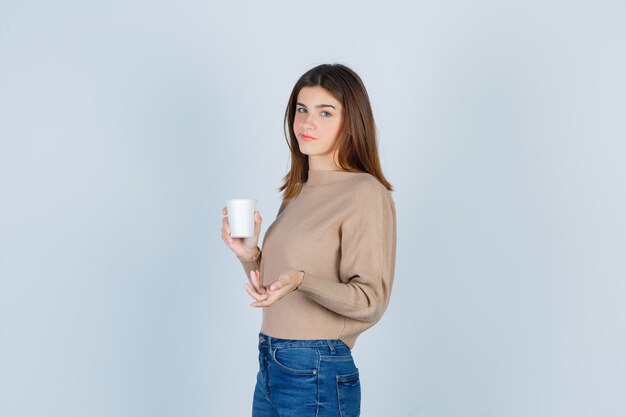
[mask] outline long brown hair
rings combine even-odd
[[[341,169],[352,172],[367,172],[377,178],[388,190],[393,191],[393,188],[383,175],[378,153],[376,128],[368,95],[365,87],[361,79],[353,70],[342,64],[322,64],[311,69],[302,75],[295,85],[290,96],[284,117],[285,137],[291,152],[291,165],[290,170],[284,178],[284,184],[278,189],[283,192],[283,200],[288,200],[298,195],[302,186],[308,179],[308,156],[301,152],[293,128],[298,94],[303,87],[321,86],[343,105],[343,125],[336,144],[338,162]]]

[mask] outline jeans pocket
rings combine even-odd
[[[317,375],[319,364],[319,353],[317,349],[307,348],[289,348],[278,348],[273,350],[272,357],[275,363],[283,370],[289,373],[297,375]]]
[[[358,417],[360,414],[361,392],[359,373],[358,370],[354,373],[343,375],[337,375],[337,388],[339,407],[341,417]]]

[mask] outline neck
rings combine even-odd
[[[309,166],[309,170],[318,171],[337,171],[341,169],[335,160],[332,158],[325,157],[323,158],[319,156],[309,156],[308,159]]]
[[[307,174],[306,186],[313,186],[318,185],[331,184],[341,182],[353,178],[354,175],[358,175],[358,172],[354,172],[343,170],[334,170],[330,169],[322,170],[323,169],[315,170],[310,169]]]

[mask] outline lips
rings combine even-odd
[[[302,140],[307,142],[312,141],[317,139],[308,135],[302,134],[301,133],[301,138]]]

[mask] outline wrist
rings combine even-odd
[[[257,247],[256,247],[250,251],[245,253],[241,256],[239,256],[240,259],[245,261],[249,261],[253,260],[259,256],[260,250],[257,245]]]
[[[304,276],[304,271],[299,270],[295,270],[293,271],[294,281],[294,291],[298,289],[302,283]]]

